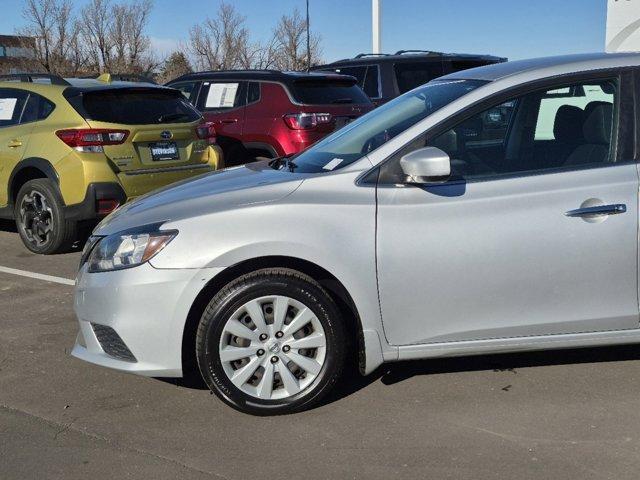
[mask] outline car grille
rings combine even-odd
[[[92,323],[92,328],[101,347],[107,355],[111,356],[118,359],[131,362],[136,362],[138,361],[114,329],[107,326]]]

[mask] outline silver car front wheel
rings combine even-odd
[[[308,408],[318,402],[335,384],[344,364],[345,336],[339,311],[330,295],[315,281],[302,273],[282,268],[260,270],[240,277],[226,286],[213,297],[202,315],[196,338],[196,353],[199,367],[204,379],[213,392],[233,407],[248,413],[263,415],[288,413]]]
[[[266,296],[251,300],[238,309],[227,321],[224,327],[219,346],[219,354],[225,373],[234,385],[248,395],[265,400],[283,399],[297,394],[311,384],[320,372],[325,361],[326,343],[325,332],[319,320],[310,308],[297,300],[286,296]]]

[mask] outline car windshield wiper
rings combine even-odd
[[[292,172],[299,167],[291,159],[291,154],[286,156],[279,157],[270,161],[269,164],[273,169],[279,170],[283,168],[283,167]]]
[[[188,115],[184,113],[173,113],[169,114],[165,114],[161,115],[158,119],[158,123],[165,123],[171,121],[177,120],[183,118],[188,118]]]
[[[351,98],[339,98],[331,101],[332,104],[342,104],[353,103],[353,99]]]

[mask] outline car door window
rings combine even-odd
[[[397,84],[400,94],[404,93],[428,82],[435,78],[442,76],[443,72],[443,63],[438,59],[437,61],[411,62],[402,62],[395,64],[394,69],[395,71]]]
[[[564,87],[535,91],[487,109],[462,121],[452,128],[427,142],[416,141],[410,148],[419,148],[426,145],[439,148],[447,153],[451,159],[452,179],[471,180],[504,176],[547,173],[560,170],[601,166],[614,161],[613,150],[616,129],[618,85],[617,80],[612,79],[569,85]]]
[[[198,108],[205,111],[209,110],[228,110],[239,107],[244,105],[244,100],[245,92],[243,86],[243,82],[204,82],[201,89],[198,102]]]
[[[365,92],[370,98],[375,99],[381,97],[379,82],[380,77],[379,72],[379,67],[376,65],[372,65],[367,67],[366,75],[363,82],[361,86]]]
[[[30,93],[20,121],[21,124],[43,120],[47,118],[55,108],[54,104],[45,98],[35,93]]]
[[[248,84],[247,93],[247,104],[250,104],[256,102],[260,100],[260,83],[258,82],[251,82]]]
[[[579,85],[552,90],[546,93],[541,100],[540,109],[536,126],[535,137],[535,141],[544,140],[558,140],[555,138],[554,125],[559,111],[563,109],[568,112],[568,107],[575,107],[574,112],[579,109],[584,111],[587,106],[593,102],[602,102],[613,104],[614,100],[614,92],[610,90],[605,91],[602,84],[596,84],[592,85]]]
[[[183,94],[185,98],[193,104],[195,104],[199,86],[199,82],[183,82],[179,83],[173,84],[169,87],[177,89]]]
[[[0,127],[5,127],[19,124],[24,109],[25,103],[29,95],[27,92],[16,89],[0,89]]]

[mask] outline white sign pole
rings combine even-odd
[[[372,53],[381,53],[381,0],[372,0]]]

